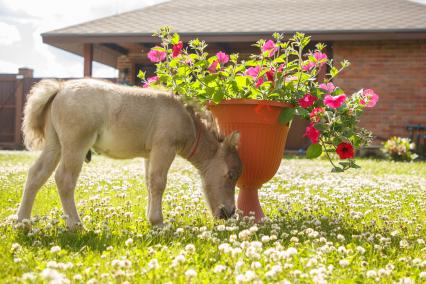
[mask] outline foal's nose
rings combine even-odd
[[[225,206],[224,208],[223,206],[220,210],[220,218],[223,219],[227,219],[234,215],[235,213],[235,209],[236,211],[235,205],[230,211],[226,210]]]

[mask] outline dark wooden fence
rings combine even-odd
[[[5,149],[19,149],[22,144],[21,131],[20,133],[21,123],[21,117],[24,98],[24,79],[22,75],[10,74],[2,74],[0,77],[0,148]]]
[[[23,108],[26,100],[26,96],[33,85],[44,78],[33,78],[32,76],[28,77],[26,73],[22,74],[0,74],[0,149],[16,150],[23,149],[23,142],[21,128],[23,113]],[[108,79],[106,80],[116,81],[116,79]],[[66,80],[68,79],[61,78],[61,80]]]

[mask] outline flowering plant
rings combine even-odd
[[[411,142],[409,138],[393,137],[392,137],[384,143],[383,146],[382,150],[386,156],[393,160],[398,161],[411,161],[417,158],[419,156],[411,151],[415,149],[415,144]]]
[[[284,108],[279,117],[280,123],[288,123],[297,115],[311,122],[304,133],[313,143],[307,148],[307,157],[312,158],[320,156],[324,150],[332,165],[335,172],[358,167],[353,160],[356,148],[369,142],[372,136],[368,131],[357,126],[360,116],[365,108],[374,107],[378,100],[378,95],[371,89],[362,90],[348,97],[341,88],[333,84],[332,80],[344,69],[350,65],[347,60],[340,62],[340,68],[323,52],[325,45],[320,43],[315,46],[315,50],[304,51],[310,41],[310,37],[298,32],[288,40],[284,40],[284,34],[273,33],[273,40],[260,40],[253,45],[259,48],[259,53],[251,55],[247,60],[238,60],[239,54],[227,54],[221,51],[211,56],[206,52],[207,43],[198,39],[191,40],[185,48],[178,34],[172,34],[169,27],[163,27],[154,36],[161,38],[161,45],[153,47],[147,56],[156,66],[156,77],[145,78],[144,72],[140,71],[138,77],[145,81],[144,86],[163,86],[186,99],[206,103],[219,103],[223,100],[240,98],[278,101],[292,104],[294,108]],[[336,152],[342,161],[335,165],[328,152]],[[324,70],[325,76],[318,76]]]

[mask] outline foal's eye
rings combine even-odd
[[[237,178],[237,174],[233,171],[229,171],[227,175],[230,180],[236,180]]]

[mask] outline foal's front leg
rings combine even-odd
[[[148,181],[147,182],[149,194],[148,217],[149,220],[152,225],[160,225],[163,223],[162,204],[162,197],[167,181],[167,174],[170,167],[175,157],[176,153],[174,148],[169,146],[158,145],[151,151],[148,164],[149,166],[144,170],[148,171],[147,177]]]

